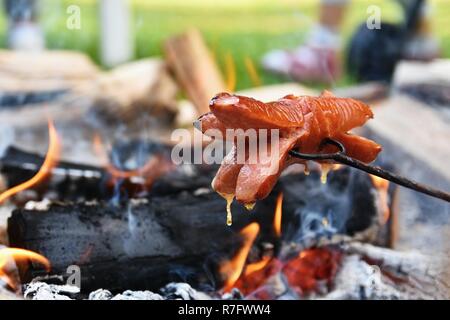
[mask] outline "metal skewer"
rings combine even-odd
[[[335,162],[347,165],[366,172],[405,187],[445,201],[450,202],[450,193],[445,192],[426,185],[424,185],[399,175],[394,174],[379,167],[368,165],[358,160],[346,155],[346,151],[344,145],[335,140],[327,138],[322,142],[321,146],[330,145],[335,146],[340,150],[334,153],[316,154],[310,154],[302,153],[292,150],[288,153],[293,157],[305,160],[331,160]]]

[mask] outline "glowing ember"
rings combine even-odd
[[[239,289],[245,296],[249,295],[253,295],[259,299],[266,299],[273,298],[270,293],[263,289],[270,277],[280,272],[286,279],[290,287],[300,296],[304,296],[318,290],[323,286],[329,287],[337,271],[341,258],[341,253],[336,250],[325,248],[317,248],[303,251],[295,258],[285,263],[276,258],[265,257],[260,261],[256,263],[250,264],[246,267],[245,271],[234,284],[233,286]]]
[[[282,212],[282,207],[283,197],[283,193],[280,193],[277,198],[276,205],[275,213],[274,218],[274,223],[273,223],[276,236],[279,237],[281,236],[281,232]]]
[[[256,263],[250,264],[246,267],[245,273],[238,279],[234,285],[234,287],[238,288],[243,295],[247,296],[251,295],[258,299],[268,299],[272,298],[271,293],[264,291],[263,287],[272,276],[278,273],[282,270],[283,263],[279,260],[275,258],[265,257],[262,260]]]
[[[388,197],[389,181],[373,175],[370,175],[372,182],[376,188],[378,192],[379,198],[379,204],[381,208],[382,212],[382,218],[381,224],[384,225],[388,220],[390,215],[390,211],[388,203]]]
[[[40,182],[47,178],[51,172],[52,168],[55,167],[58,161],[61,147],[59,138],[56,130],[52,122],[50,120],[48,124],[49,130],[49,145],[46,157],[40,169],[35,176],[28,180],[12,188],[11,188],[0,194],[0,204],[12,196],[22,191],[30,188],[36,185]]]
[[[245,66],[248,74],[252,82],[253,86],[257,87],[262,85],[262,82],[256,67],[253,61],[250,57],[245,57]]]
[[[237,253],[231,260],[227,261],[221,265],[219,271],[226,279],[223,288],[224,292],[227,292],[231,290],[243,271],[244,267],[246,261],[251,248],[259,232],[260,228],[257,223],[251,223],[240,231],[240,235],[242,236],[243,240],[243,244]]]
[[[45,257],[34,252],[22,249],[16,248],[2,248],[0,251],[0,276],[9,286],[15,290],[17,287],[17,277],[12,274],[17,270],[16,263],[24,264],[30,261],[36,262],[44,266],[47,272],[50,271],[51,266],[49,261]]]
[[[291,260],[284,265],[282,271],[292,289],[297,292],[300,296],[303,296],[319,289],[320,283],[329,287],[337,271],[341,258],[341,253],[336,250],[325,248],[316,248],[307,250],[301,252],[297,258]]]
[[[230,52],[228,52],[225,57],[225,63],[226,79],[226,83],[227,91],[230,92],[234,92],[236,85],[236,68],[235,63],[233,57]]]
[[[261,299],[269,299],[274,298],[271,290],[266,290],[269,279],[273,276],[280,273],[285,277],[290,287],[300,296],[304,296],[325,286],[329,287],[337,271],[341,258],[341,253],[337,250],[326,248],[320,248],[305,250],[299,253],[297,257],[286,262],[274,257],[265,256],[259,261],[245,265],[249,252],[259,231],[259,224],[253,223],[242,230],[241,234],[244,239],[243,245],[234,258],[224,264],[220,268],[221,274],[226,275],[226,281],[224,287],[225,292],[229,291],[234,287],[240,290],[243,295]],[[281,237],[281,223],[283,194],[279,193],[277,200],[274,221],[274,228],[277,236]]]

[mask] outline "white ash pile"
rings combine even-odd
[[[90,293],[86,299],[89,300],[207,300],[214,299],[212,296],[194,289],[187,283],[169,283],[157,293],[148,290],[138,291],[127,290],[121,293],[115,295],[108,290],[104,289],[99,289]],[[43,282],[37,281],[24,285],[24,298],[35,300],[74,300],[83,299],[78,287],[71,285],[62,285],[50,284]],[[228,294],[222,298],[231,298],[235,299],[239,296]],[[219,295],[215,298],[221,298]]]

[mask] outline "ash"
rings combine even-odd
[[[186,283],[170,283],[160,289],[160,293],[156,293],[148,290],[142,291],[137,291],[127,290],[122,293],[114,295],[109,290],[103,289],[99,289],[90,293],[86,300],[211,300],[213,297],[205,293],[196,290]],[[83,299],[80,293],[80,290],[77,286],[49,284],[44,282],[37,281],[24,285],[24,299],[41,300],[78,300]],[[228,299],[236,299],[236,292],[223,298]]]
[[[69,285],[60,285],[48,284],[44,282],[33,282],[26,285],[24,291],[24,298],[28,299],[37,300],[72,300],[72,296],[73,297],[80,293],[80,289],[78,287]]]

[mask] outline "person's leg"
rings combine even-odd
[[[5,11],[8,17],[8,47],[17,50],[39,50],[44,48],[44,39],[42,31],[37,23],[38,17],[38,0],[4,0]]]
[[[277,50],[268,53],[262,60],[263,67],[268,70],[289,76],[300,81],[316,81],[330,83],[340,76],[342,63],[340,58],[341,42],[340,32],[348,4],[348,0],[321,0],[320,4],[319,21],[312,29],[307,37],[304,45],[292,51]]]

